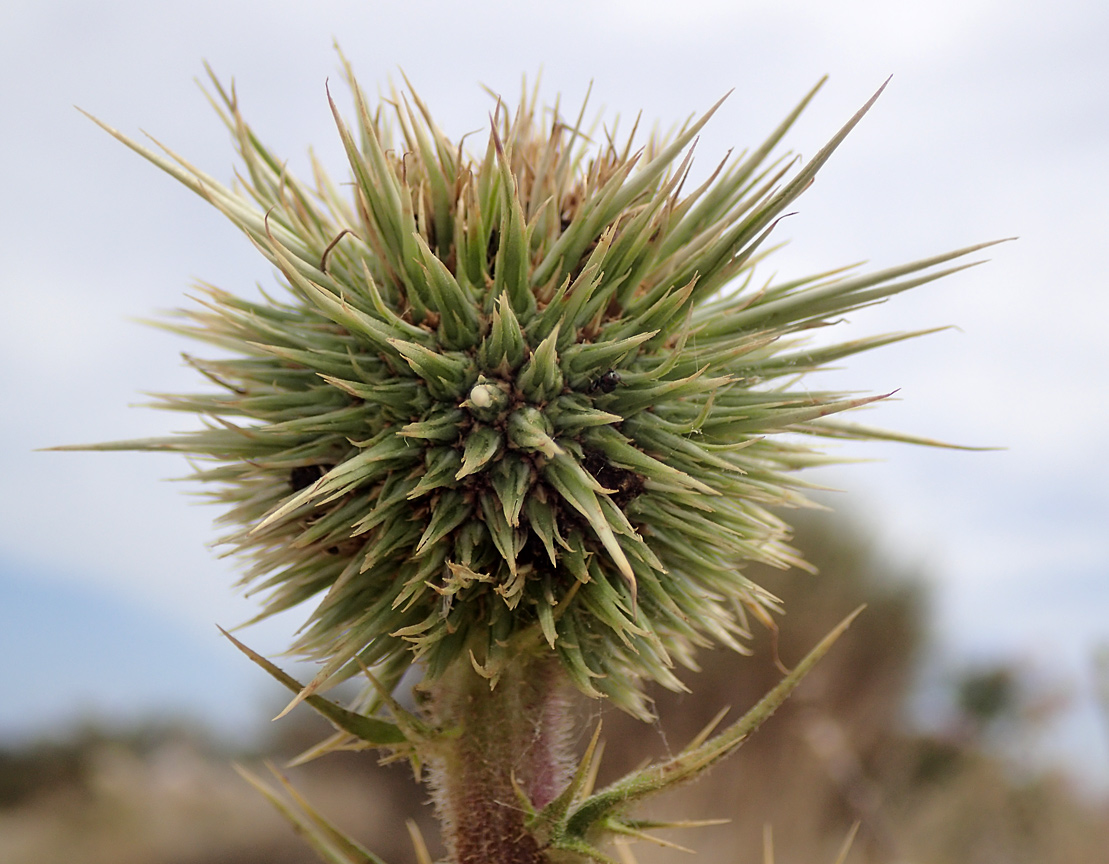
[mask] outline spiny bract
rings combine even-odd
[[[206,285],[206,298],[169,328],[230,351],[232,359],[189,360],[219,392],[160,396],[159,405],[209,418],[205,430],[102,447],[178,451],[204,457],[194,477],[215,485],[233,532],[222,541],[252,560],[243,582],[268,593],[264,616],[315,598],[316,608],[293,649],[323,664],[307,693],[367,665],[391,688],[415,657],[432,679],[454,662],[470,662],[491,679],[519,652],[553,650],[578,688],[644,716],[643,677],[677,688],[673,662],[691,665],[693,647],[717,641],[739,648],[748,611],[765,620],[775,601],[739,572],[743,560],[796,565],[784,523],[766,508],[803,503],[793,471],[822,460],[787,432],[833,436],[872,434],[825,418],[868,401],[794,386],[799,375],[845,355],[915,334],[897,334],[810,350],[788,337],[957,268],[934,269],[969,249],[871,275],[826,274],[785,284],[753,285],[758,245],[871,103],[803,166],[770,154],[816,89],[757,150],[725,163],[700,187],[686,192],[691,142],[713,111],[686,125],[670,140],[595,144],[577,121],[540,109],[526,93],[513,117],[497,103],[483,157],[476,160],[440,132],[419,97],[395,95],[389,109],[401,139],[394,142],[382,107],[374,112],[350,75],[359,122],[353,133],[332,104],[353,182],[335,185],[316,165],[314,189],[295,179],[241,119],[234,91],[215,86],[215,105],[232,132],[246,168],[243,190],[230,190],[168,151],[166,157],[108,130],[219,208],[280,271],[288,297],[248,300]]]

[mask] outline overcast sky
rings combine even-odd
[[[781,226],[777,272],[795,276],[862,260],[882,267],[984,240],[1021,237],[989,251],[990,263],[851,317],[849,335],[950,324],[959,328],[857,360],[819,383],[872,392],[901,391],[867,421],[974,445],[1003,445],[1003,452],[967,453],[884,445],[856,451],[883,461],[825,472],[837,505],[865,522],[890,556],[917,566],[934,582],[939,638],[952,657],[1014,657],[1045,673],[1058,669],[1089,705],[1091,650],[1109,641],[1109,426],[1106,258],[1109,121],[1109,6],[1094,2],[729,2],[304,2],[78,3],[7,0],[0,38],[0,400],[0,601],[40,590],[42,603],[0,608],[7,644],[0,688],[27,687],[22,699],[72,678],[11,635],[35,633],[64,658],[113,634],[50,612],[52,598],[79,598],[94,619],[100,604],[124,604],[139,619],[215,650],[212,622],[237,623],[254,608],[229,590],[235,571],[208,549],[214,512],[189,503],[184,485],[157,481],[185,473],[185,464],[169,456],[31,452],[53,444],[136,437],[181,428],[186,419],[131,407],[144,391],[189,390],[197,383],[178,355],[188,346],[131,320],[181,304],[191,282],[202,279],[239,292],[271,280],[269,267],[215,211],[110,139],[73,108],[77,105],[129,133],[148,132],[217,177],[231,180],[234,163],[227,136],[194,82],[206,59],[223,79],[234,78],[244,113],[269,146],[302,171],[310,145],[340,175],[341,155],[323,88],[342,94],[333,42],[337,39],[369,93],[404,71],[451,135],[484,128],[492,104],[483,84],[514,102],[523,76],[542,72],[542,93],[576,105],[593,82],[592,106],[669,126],[734,91],[696,145],[705,170],[730,149],[756,144],[824,73],[831,78],[786,145],[809,157],[891,74],[886,92]],[[1089,707],[1056,744],[1104,748]],[[287,639],[292,619],[258,630],[252,644],[275,653]],[[0,732],[22,722],[0,711]]]

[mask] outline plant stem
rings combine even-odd
[[[534,808],[541,808],[557,796],[569,780],[570,762],[567,754],[572,723],[564,674],[555,658],[521,658],[504,671],[494,688],[464,660],[432,686],[432,709],[443,728],[452,729],[452,736],[441,742],[432,765],[432,782],[450,860],[456,864],[538,864],[547,860],[537,839],[525,828],[526,809],[518,794],[522,792]]]

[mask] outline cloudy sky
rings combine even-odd
[[[919,567],[934,584],[939,642],[952,658],[1012,658],[1065,682],[1081,706],[1052,745],[1061,751],[1091,748],[1105,774],[1109,760],[1091,705],[1091,652],[1109,642],[1109,426],[1106,255],[1109,124],[1109,6],[1076,0],[1047,3],[982,0],[802,2],[615,2],[301,2],[79,3],[8,0],[0,42],[0,400],[0,688],[0,737],[64,723],[79,709],[107,716],[181,704],[226,725],[246,716],[236,692],[261,701],[255,675],[215,638],[212,622],[237,623],[253,608],[229,589],[235,573],[209,550],[212,512],[187,501],[188,486],[158,481],[186,471],[172,456],[33,452],[53,444],[136,437],[179,429],[186,419],[131,407],[144,391],[189,390],[195,381],[178,356],[188,346],[133,321],[178,304],[196,279],[243,291],[270,280],[269,267],[217,213],[106,136],[75,109],[75,104],[131,134],[148,132],[215,176],[231,180],[234,164],[227,136],[196,85],[206,59],[223,79],[234,78],[245,115],[273,149],[303,171],[308,147],[341,174],[340,152],[323,89],[339,79],[336,40],[370,93],[404,71],[450,135],[484,128],[492,103],[482,84],[514,102],[523,78],[541,76],[543,94],[577,105],[592,82],[591,105],[629,120],[638,112],[665,128],[734,91],[696,145],[701,167],[713,165],[730,149],[756,144],[822,75],[831,77],[787,143],[807,158],[892,74],[890,86],[779,230],[788,244],[772,266],[787,277],[863,260],[882,267],[979,241],[1020,236],[988,252],[986,264],[851,318],[853,334],[951,324],[957,328],[856,361],[819,383],[875,392],[901,389],[867,421],[968,444],[1005,446],[1004,452],[974,453],[882,446],[857,451],[882,461],[827,471],[818,478],[840,490],[830,500],[867,526],[890,557]],[[252,644],[276,653],[296,622],[288,619],[257,629]]]

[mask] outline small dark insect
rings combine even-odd
[[[588,390],[592,392],[599,390],[606,393],[612,393],[621,382],[621,377],[619,373],[610,369],[604,373],[590,384]]]
[[[294,492],[299,491],[309,486],[325,474],[325,467],[320,465],[295,466],[291,471],[289,481],[291,487]]]

